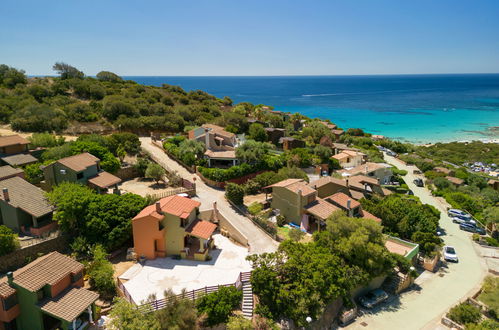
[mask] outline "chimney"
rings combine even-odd
[[[346,182],[346,186],[349,187],[349,180],[347,176]]]
[[[13,274],[12,272],[8,272],[7,275],[8,283],[11,284],[13,283]]]
[[[159,201],[155,203],[156,211],[157,213],[162,214],[161,206]]]
[[[209,129],[207,128],[205,128],[205,143],[206,149],[210,149],[210,144],[209,140],[210,142],[209,135]]]
[[[3,188],[3,198],[6,202],[10,201],[9,193],[8,188]]]
[[[368,191],[368,184],[366,183],[364,183],[364,187],[365,191]]]
[[[351,208],[351,200],[349,199],[348,198],[347,203],[348,216],[351,217],[353,216],[353,210]]]

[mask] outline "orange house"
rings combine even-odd
[[[175,195],[160,200],[153,205],[148,206],[132,219],[133,234],[135,253],[148,259],[153,259],[166,256],[177,255],[185,258],[199,260],[207,260],[209,250],[213,245],[212,235],[218,226],[211,222],[198,219],[200,203],[189,198]]]

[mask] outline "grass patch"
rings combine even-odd
[[[283,226],[281,227],[277,227],[277,234],[285,240],[290,238],[289,236],[290,228],[287,226]]]
[[[499,315],[499,277],[487,276],[484,281],[481,294],[478,296],[478,300],[485,304],[490,309],[495,311],[496,315]]]

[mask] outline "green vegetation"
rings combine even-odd
[[[159,330],[160,328],[154,313],[144,313],[138,309],[134,304],[130,303],[123,298],[116,298],[113,302],[113,307],[110,312],[110,317],[109,326],[116,329],[143,330]]]
[[[490,311],[493,317],[499,316],[499,277],[487,276],[484,281],[481,294],[477,298],[486,305]]]
[[[49,201],[56,206],[57,210],[54,215],[54,220],[59,223],[61,230],[69,234],[75,239],[81,237],[76,241],[78,245],[73,247],[78,251],[85,251],[87,246],[95,244],[102,244],[109,252],[121,246],[131,238],[131,219],[146,206],[146,200],[138,195],[132,194],[119,195],[111,194],[100,195],[88,187],[73,183],[62,183],[47,194]]]
[[[163,144],[164,149],[169,153],[181,161],[186,165],[190,166],[195,165],[205,165],[206,162],[203,157],[205,150],[205,146],[203,143],[193,140],[189,140],[182,136],[178,136],[171,138],[167,139]]]
[[[186,299],[180,298],[170,290],[164,292],[164,297],[169,303],[168,307],[154,312],[154,314],[160,326],[160,329],[171,330],[198,329],[198,319],[194,301]]]
[[[471,304],[466,303],[462,303],[457,305],[450,309],[448,316],[451,320],[460,324],[465,325],[470,323],[474,324],[479,322],[481,318],[481,314],[479,309]]]
[[[145,172],[145,176],[146,178],[150,178],[156,181],[158,185],[159,181],[164,180],[164,177],[166,173],[165,169],[160,165],[156,163],[152,162],[150,162],[147,167],[146,171]]]
[[[263,207],[263,205],[261,203],[257,202],[253,202],[252,204],[248,206],[248,210],[252,215],[256,215],[262,211]]]
[[[446,143],[437,143],[431,146],[425,147],[418,147],[416,150],[416,154],[423,158],[427,158],[439,161],[447,161],[461,166],[464,163],[480,162],[489,163],[499,163],[499,145],[495,143],[485,143],[478,141],[474,141],[469,143],[460,143],[456,142]]]
[[[198,314],[206,314],[205,326],[214,326],[221,323],[226,323],[235,308],[239,306],[242,298],[242,292],[232,286],[228,287],[222,287],[217,291],[203,296],[195,302],[198,310]]]
[[[251,280],[254,293],[258,296],[260,302],[256,309],[256,313],[272,319],[277,320],[281,317],[288,317],[294,320],[298,326],[305,326],[307,315],[318,320],[327,304],[338,298],[348,298],[351,290],[360,285],[366,284],[369,280],[390,270],[398,261],[386,250],[380,226],[372,220],[351,218],[340,215],[327,221],[327,230],[314,233],[314,242],[306,243],[298,243],[288,239],[280,245],[277,252],[248,256],[254,267]]]
[[[0,256],[2,256],[14,251],[15,250],[19,247],[18,236],[9,228],[3,225],[0,225]]]
[[[252,330],[254,329],[252,321],[241,316],[232,316],[228,318],[230,319],[227,323],[227,329],[230,330]]]
[[[113,266],[107,258],[107,254],[102,246],[98,244],[94,247],[92,252],[93,258],[89,265],[87,269],[87,273],[89,276],[89,282],[92,288],[98,292],[101,296],[105,298],[109,298],[113,296],[116,292],[116,285],[114,281],[114,271]]]
[[[240,185],[233,183],[228,183],[226,186],[226,190],[225,195],[228,200],[237,205],[242,205],[243,203],[244,193],[244,189],[242,185]]]

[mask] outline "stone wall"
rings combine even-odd
[[[139,176],[139,174],[137,170],[132,166],[127,167],[121,168],[114,174],[118,177],[123,181],[135,178]]]
[[[225,231],[229,234],[227,236],[231,239],[244,246],[249,247],[248,240],[245,235],[240,232],[230,221],[219,212],[218,211],[219,228],[221,232]],[[200,211],[199,218],[203,220],[210,220],[213,210],[212,209],[208,210]]]
[[[48,239],[37,244],[28,246],[24,248],[15,251],[9,254],[0,257],[0,273],[5,273],[9,271],[12,271],[25,265],[34,260],[41,255],[46,254],[53,251],[64,252],[68,249],[67,241],[67,237],[63,235],[52,238]]]

